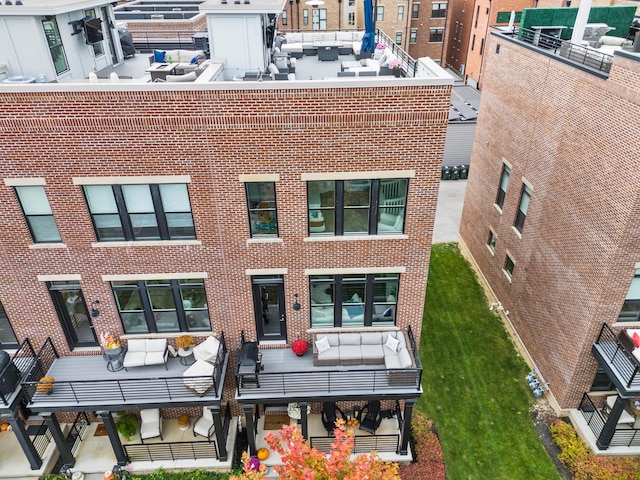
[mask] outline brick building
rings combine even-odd
[[[76,413],[96,412],[105,425],[117,463],[147,461],[162,441],[123,443],[117,435],[112,411],[160,410],[166,423],[185,413],[194,419],[210,410],[213,420],[208,443],[186,442],[209,450],[192,453],[201,462],[213,456],[213,468],[228,468],[238,414],[242,415],[252,454],[262,445],[264,405],[300,404],[302,432],[320,448],[328,448],[330,438],[318,419],[327,402],[338,402],[342,409],[354,411],[378,399],[393,416],[356,441],[356,451],[377,450],[385,459],[407,461],[412,408],[421,392],[421,365],[417,354],[432,233],[453,79],[432,62],[424,60],[415,77],[251,82],[218,81],[194,84],[144,83],[135,79],[117,84],[82,81],[21,85],[0,85],[2,164],[0,235],[2,273],[0,331],[3,348],[16,352],[15,361],[34,355],[40,360],[22,376],[20,392],[1,396],[0,415],[11,423],[33,469],[43,468],[38,452],[31,447],[21,417],[29,412],[42,414],[65,464],[75,464],[75,452],[66,445],[62,423],[71,422]],[[184,377],[184,358],[165,358],[163,364],[117,370],[123,357],[104,357],[100,337],[109,332],[125,343],[141,339],[165,340],[173,347],[178,336],[189,333],[198,344],[212,335],[221,342],[210,373],[198,376],[208,389],[195,395]],[[376,360],[366,368],[313,363],[312,351],[298,360],[289,348],[295,339],[306,339],[312,347],[325,336],[347,333],[359,335],[402,336],[409,364],[394,372]],[[251,28],[252,20],[282,10],[282,2],[271,2],[258,12],[249,9],[223,17],[222,22],[239,20]],[[236,360],[247,353],[244,344],[260,348],[259,369],[245,376]],[[44,373],[56,376],[52,395],[41,394],[38,381]],[[223,6],[215,3],[206,12],[214,25]],[[237,38],[225,37],[227,47],[247,33],[236,28]],[[217,53],[224,49],[213,35],[210,42]]]
[[[614,453],[638,453],[638,425],[631,400],[640,394],[637,365],[623,331],[638,327],[637,289],[640,248],[637,241],[638,182],[635,162],[640,124],[629,112],[637,111],[640,97],[640,55],[619,49],[596,69],[586,64],[584,58],[599,54],[592,48],[581,57],[567,57],[568,44],[561,44],[554,50],[494,31],[485,50],[487,58],[482,95],[482,117],[478,123],[473,153],[473,167],[468,183],[460,233],[461,242],[492,296],[508,313],[506,319],[527,357],[537,369],[541,382],[550,382],[550,397],[560,410],[569,411],[574,422],[594,449]]]

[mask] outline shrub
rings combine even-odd
[[[399,470],[402,480],[445,480],[445,469],[442,449],[438,438],[434,430],[433,421],[422,415],[416,414],[412,422],[412,435],[414,443],[414,462],[408,465],[402,465]]]

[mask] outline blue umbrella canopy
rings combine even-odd
[[[362,40],[361,51],[366,52],[373,52],[375,48],[375,35],[373,13],[373,5],[372,0],[364,0],[364,9],[365,29],[365,33]]]

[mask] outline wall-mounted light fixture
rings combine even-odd
[[[296,292],[294,295],[294,303],[292,307],[293,309],[297,311],[301,309],[301,305],[298,300],[298,295]]]
[[[94,318],[98,317],[100,315],[100,311],[96,308],[99,304],[100,303],[99,300],[94,300],[92,304],[91,311],[91,316]]]

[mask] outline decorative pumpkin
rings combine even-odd
[[[269,450],[266,448],[259,448],[257,452],[257,458],[261,461],[265,461],[269,456]]]
[[[260,465],[261,463],[259,459],[255,457],[251,457],[247,463],[246,465],[246,469],[248,472],[255,471],[259,471]]]
[[[36,385],[36,392],[41,393],[50,394],[52,391],[54,386],[55,380],[54,376],[43,376],[40,380]]]
[[[0,431],[4,431],[8,430],[10,425],[8,423],[4,423],[0,425]]]

